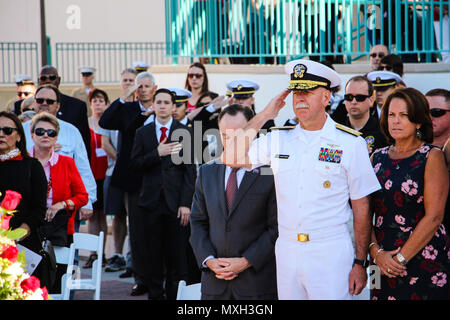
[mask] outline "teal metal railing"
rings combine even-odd
[[[149,64],[150,66],[155,65],[174,64],[174,57],[166,57],[166,44],[163,42],[81,42],[73,43],[55,43],[55,65],[59,72],[62,78],[62,82],[66,84],[81,83],[81,75],[79,71],[79,67],[84,66],[91,66],[97,68],[95,79],[96,83],[118,83],[120,80],[120,75],[123,69],[131,67],[134,61],[143,61]],[[187,64],[191,62],[191,58],[176,59],[176,60]]]
[[[450,1],[436,0],[399,0],[393,1],[375,0],[165,0],[167,55],[174,58],[185,57],[211,57],[254,58],[260,63],[271,61],[270,57],[275,57],[282,63],[285,59],[309,56],[317,56],[322,59],[328,56],[340,57],[348,63],[368,54],[372,45],[380,43],[386,44],[392,52],[404,56],[407,62],[432,61],[441,51],[436,44],[434,25],[434,17],[439,20],[440,36],[442,44],[444,10],[448,7]]]
[[[30,76],[34,79],[37,79],[37,75],[39,71],[38,56],[38,44],[35,42],[0,42],[0,84],[14,84],[14,75],[19,74],[25,74]]]

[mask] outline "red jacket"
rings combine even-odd
[[[59,155],[58,161],[55,165],[51,167],[50,172],[52,184],[52,204],[66,200],[71,200],[75,205],[75,209],[71,212],[71,216],[68,222],[67,235],[73,235],[75,231],[74,226],[75,212],[88,203],[88,194],[82,181],[81,177],[73,159],[67,156]]]

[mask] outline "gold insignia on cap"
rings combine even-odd
[[[377,83],[380,83],[381,81],[380,77],[377,77],[376,80]]]
[[[323,187],[327,189],[328,188],[330,188],[331,184],[332,183],[328,180],[327,180],[323,182]]]
[[[307,67],[305,65],[301,64],[296,64],[298,65],[295,65],[293,70],[295,79],[296,78],[303,78],[304,73],[307,71]]]
[[[240,90],[244,87],[242,85],[238,85],[236,89],[239,90]]]

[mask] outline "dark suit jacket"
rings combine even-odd
[[[239,296],[247,296],[276,295],[276,271],[274,246],[278,235],[277,226],[277,210],[275,189],[273,175],[260,175],[262,167],[250,172],[246,172],[234,200],[230,213],[227,213],[225,195],[225,165],[211,162],[200,167],[190,217],[191,233],[190,242],[196,257],[198,264],[203,271],[202,276],[202,293],[209,295],[221,295],[229,285]],[[208,256],[221,257],[246,257],[252,266],[242,272],[234,279],[230,281],[218,279],[210,269],[201,267],[203,262]],[[263,170],[270,170],[267,166]]]
[[[192,141],[183,144],[183,150],[186,150],[188,159],[185,163],[175,164],[172,160],[171,156],[160,157],[157,150],[159,144],[156,133],[155,121],[137,130],[131,155],[130,168],[142,176],[142,185],[139,194],[138,201],[138,205],[149,210],[155,210],[158,206],[161,192],[163,191],[169,210],[176,215],[180,206],[190,207],[192,202],[196,172],[193,162],[192,147]],[[190,137],[191,133],[187,126],[183,125],[174,119],[170,128],[167,142],[181,141],[181,139],[172,139],[175,130],[180,129],[185,131],[185,135]]]
[[[89,159],[91,158],[91,149],[90,144],[91,140],[90,133],[87,116],[87,107],[85,102],[79,99],[75,98],[62,94],[61,95],[60,108],[57,114],[57,117],[62,120],[70,123],[75,126],[79,130],[84,142],[87,152]]]
[[[139,191],[142,179],[141,175],[130,170],[130,158],[136,130],[143,125],[147,117],[142,115],[138,101],[122,103],[117,99],[106,109],[99,121],[100,127],[110,130],[119,130],[118,141],[118,150],[117,159],[111,179],[111,185],[127,192],[134,192]]]

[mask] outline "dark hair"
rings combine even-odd
[[[174,93],[168,89],[164,88],[161,88],[157,90],[154,95],[153,99],[155,99],[156,96],[160,93],[166,93],[170,95],[171,96],[171,100],[174,105],[176,102],[176,97]]]
[[[389,133],[388,122],[389,106],[393,98],[400,98],[407,104],[408,119],[413,123],[422,125],[418,130],[421,134],[421,140],[431,144],[433,140],[433,131],[432,122],[429,111],[429,105],[427,100],[421,92],[411,87],[406,88],[399,88],[394,90],[386,99],[382,107],[380,123],[380,129],[387,139],[388,142],[393,144],[395,141]]]
[[[427,96],[431,96],[429,97],[436,96],[441,96],[445,98],[445,102],[450,102],[450,91],[442,88],[437,88],[429,91],[424,95]]]
[[[26,139],[24,131],[21,120],[20,120],[16,114],[5,111],[1,111],[0,113],[0,117],[4,117],[9,119],[12,120],[17,128],[17,131],[20,137],[20,141],[16,142],[16,146],[20,151],[21,155],[25,158],[29,157],[29,155],[27,151],[26,143]]]
[[[196,102],[196,107],[197,107],[201,100],[206,97],[210,97],[213,100],[218,97],[218,94],[214,92],[210,91],[206,91],[208,92],[203,93],[198,99]]]
[[[110,103],[109,102],[109,99],[107,94],[106,92],[102,90],[97,88],[93,88],[90,92],[88,96],[88,100],[89,102],[96,97],[98,97],[102,96],[105,100],[106,104]]]
[[[371,96],[373,95],[374,89],[372,82],[365,76],[357,75],[358,76],[353,76],[353,77],[349,79],[345,87],[346,90],[350,82],[364,82],[367,84],[368,88],[368,95]]]
[[[199,68],[203,70],[203,74],[204,78],[203,81],[202,88],[201,92],[204,93],[209,91],[209,87],[207,74],[205,66],[201,63],[199,62],[195,62],[189,66],[188,70],[193,67],[195,67]],[[189,83],[188,74],[186,75],[185,88],[186,89],[192,92],[192,89]]]
[[[404,72],[403,71],[403,62],[399,56],[394,54],[388,54],[380,60],[380,64],[384,64],[392,66],[392,72],[396,73],[402,77]]]
[[[221,110],[221,112],[218,117],[218,123],[220,122],[223,117],[224,116],[228,114],[228,115],[233,116],[237,115],[238,113],[242,113],[249,122],[253,117],[255,113],[249,108],[239,104],[233,104]]]
[[[52,85],[46,84],[48,85],[42,85],[38,87],[35,93],[35,97],[39,91],[43,89],[50,89],[54,91],[56,96],[56,100],[59,104],[60,102],[61,94],[58,88]]]

